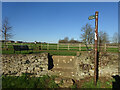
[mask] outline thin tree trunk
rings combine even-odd
[[[88,52],[89,50],[89,49],[86,43],[85,43],[87,50]]]
[[[5,46],[5,51],[6,49],[6,26],[5,29],[5,34],[4,32],[5,39],[4,44]]]

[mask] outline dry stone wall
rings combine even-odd
[[[53,56],[52,59],[53,57],[53,62],[54,66],[49,74],[54,74],[58,75],[62,77],[66,77],[76,79],[82,79],[86,77],[89,77],[94,76],[94,52],[81,52],[76,54],[78,55],[76,56]],[[103,77],[107,76],[108,77],[112,77],[114,75],[118,75],[118,54],[116,53],[101,53],[99,54],[98,71],[98,75]]]
[[[94,52],[81,52],[76,54],[78,55],[76,56],[52,56],[47,53],[35,54],[25,54],[27,55],[20,54],[2,55],[2,66],[3,74],[6,75],[12,75],[19,76],[23,74],[21,73],[29,73],[32,75],[37,77],[48,74],[49,75],[57,75],[62,77],[66,77],[76,79],[80,79],[91,76],[94,76]],[[106,76],[110,77],[113,75],[118,75],[118,54],[108,53],[102,53],[100,54],[99,55],[99,76]]]
[[[18,54],[14,55],[16,54],[12,55],[13,54],[9,55],[2,55],[3,66],[2,71],[3,69],[3,74],[6,75],[12,75],[19,76],[23,74],[24,73],[28,73],[34,76],[38,76],[39,78],[39,76],[47,74],[48,70],[48,53],[42,53],[40,54],[28,54],[24,55],[20,54],[16,55]]]
[[[98,76],[107,77],[111,77],[115,75],[118,75],[118,54],[116,53],[112,54],[114,53],[99,53],[99,57],[97,58],[99,58],[98,65]],[[94,52],[90,52],[86,53],[81,53],[81,55],[76,57],[76,62],[75,66],[76,64],[76,71],[77,69],[76,74],[77,79],[80,79],[91,76],[94,76]]]

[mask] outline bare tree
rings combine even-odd
[[[109,37],[107,33],[103,31],[100,31],[98,35],[98,43],[101,44],[109,43]]]
[[[116,31],[113,35],[112,40],[113,43],[117,44],[118,42],[118,33]]]
[[[75,42],[74,38],[70,38],[72,39],[68,42],[71,43],[75,43]]]
[[[60,38],[59,43],[81,43],[77,40],[73,40],[75,39],[73,38],[72,37],[70,41],[68,37],[65,37],[62,41]]]
[[[66,36],[63,40],[59,40],[59,43],[68,43],[69,42],[69,38],[67,37]]]
[[[109,37],[107,33],[103,31],[100,31],[98,34],[98,40],[99,48],[99,52],[103,51],[103,48],[101,46],[105,44],[110,42],[109,39]],[[104,54],[105,54],[105,53],[104,52]]]
[[[83,26],[81,30],[83,33],[82,33],[80,38],[82,38],[82,43],[83,41],[86,46],[87,50],[89,50],[87,44],[92,44],[94,41],[94,28],[92,28],[90,24],[87,23],[85,26]]]
[[[11,33],[12,31],[12,26],[9,26],[8,18],[6,16],[4,20],[3,19],[2,31],[1,29],[2,34],[2,38],[3,37],[5,41],[8,40],[13,37],[13,34]]]
[[[70,40],[68,39],[70,38],[66,37],[64,39],[66,43]]]
[[[71,38],[71,40],[69,40],[69,43],[81,43],[77,40],[74,40],[74,38]]]

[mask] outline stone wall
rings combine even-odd
[[[54,67],[52,68],[51,73],[48,74],[54,74],[58,75],[62,77],[66,77],[76,79],[82,79],[86,77],[94,76],[94,52],[81,52],[76,55],[78,56],[52,56],[53,60]],[[100,76],[106,77],[104,76],[110,77],[114,75],[118,75],[118,53],[100,53],[99,55],[98,70],[99,73],[97,74]]]
[[[77,56],[52,56],[47,53],[35,54],[25,54],[27,55],[19,54],[14,54],[2,55],[3,67],[3,74],[6,75],[12,75],[19,76],[23,74],[21,73],[30,73],[31,75],[39,77],[40,76],[48,74],[49,75],[58,75],[62,77],[66,77],[76,79],[81,79],[85,77],[92,76],[94,76],[94,52],[79,52],[81,53],[77,53]],[[99,76],[106,76],[110,77],[113,75],[117,75],[118,73],[118,54],[108,53],[100,53],[99,56]]]
[[[11,55],[13,54],[9,55],[11,54],[6,55],[2,55],[3,66],[2,71],[3,69],[3,74],[6,75],[12,75],[19,76],[23,74],[21,73],[28,73],[34,76],[39,76],[47,74],[48,70],[48,53],[42,53],[40,54],[28,54],[24,55],[20,54],[16,55],[18,54]]]
[[[118,53],[97,53],[99,54],[98,61],[99,59],[98,64],[98,76],[107,77],[111,77],[115,75],[118,75]],[[75,63],[76,67],[76,75],[78,76],[77,80],[78,79],[84,78],[90,76],[94,76],[94,52],[89,52],[87,53],[81,53],[81,55],[79,56],[77,56],[76,61],[76,65]]]

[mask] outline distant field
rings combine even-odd
[[[2,52],[0,52],[0,53],[5,54],[14,54],[13,44],[14,45],[28,45],[29,49],[33,49],[33,51],[31,50],[27,51],[23,51],[19,52],[21,51],[16,51],[16,54],[20,54],[18,53],[24,54],[28,54],[32,52],[34,53],[38,53],[47,52],[53,55],[76,55],[76,52],[79,51],[87,51],[87,49],[85,45],[79,44],[50,44],[44,43],[40,44],[36,44],[32,43],[34,44],[29,43],[25,44],[27,43],[7,43],[6,47],[4,44],[0,45],[2,46]],[[104,51],[109,52],[118,52],[118,47],[116,46],[117,47],[113,46],[115,47],[110,47],[106,46],[108,47],[101,47],[101,51],[104,52]],[[93,45],[88,45],[89,50],[90,49],[94,49]],[[98,49],[99,51],[99,48]]]

